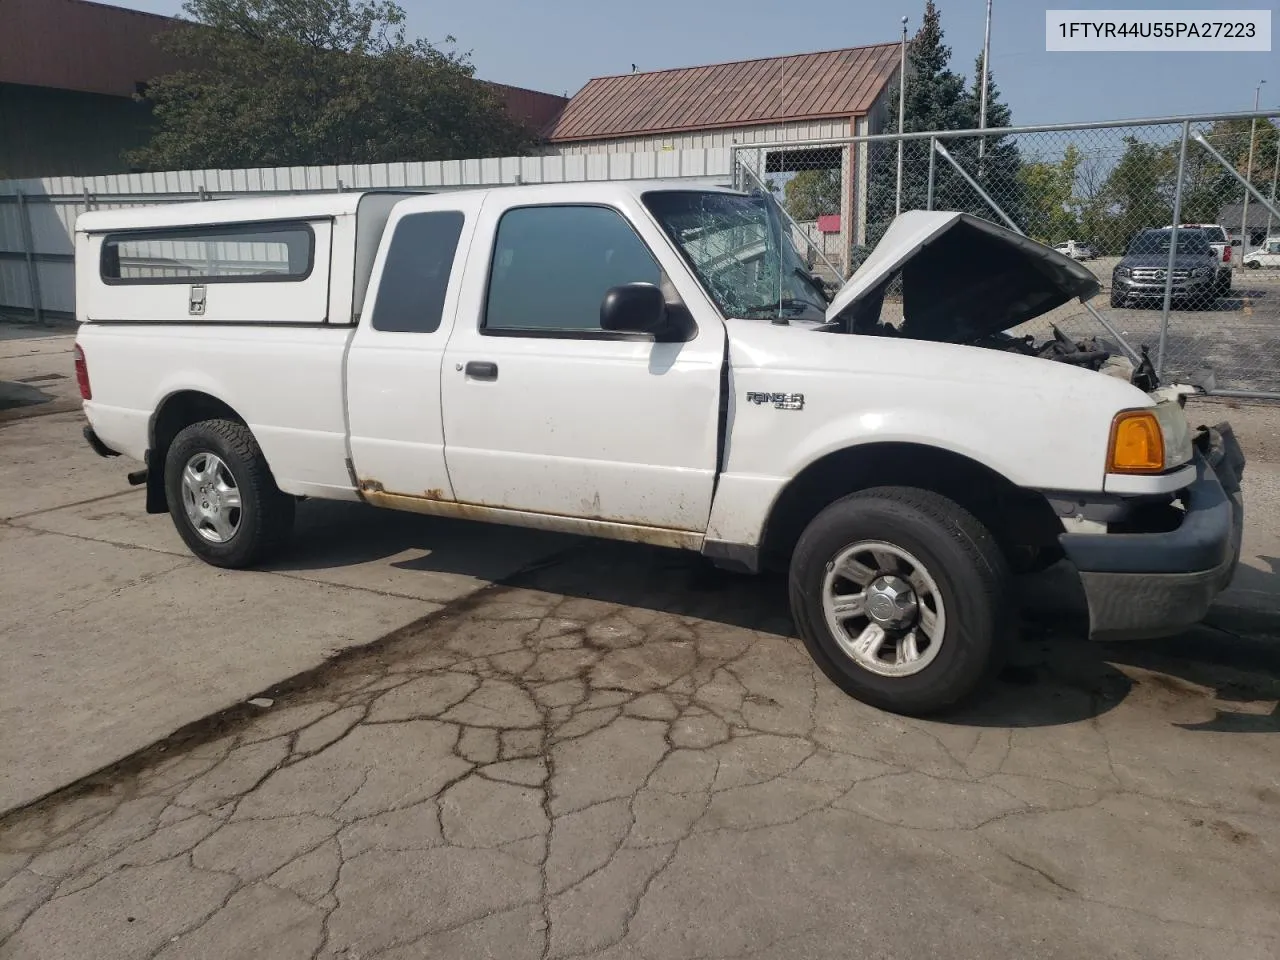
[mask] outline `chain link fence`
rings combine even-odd
[[[792,220],[797,245],[817,275],[834,284],[854,273],[901,209],[959,210],[1004,225],[1077,259],[1098,277],[1103,291],[1086,306],[1077,300],[1009,332],[1046,340],[1057,330],[1076,341],[1095,336],[1124,342],[1135,354],[1146,346],[1164,378],[1200,378],[1211,369],[1217,393],[1280,397],[1280,209],[1276,205],[1278,112],[1262,114],[1043,127],[875,136],[828,142],[799,142],[738,146],[733,157],[739,186],[769,189]],[[881,319],[896,324],[902,321],[901,293],[896,280],[886,299]]]

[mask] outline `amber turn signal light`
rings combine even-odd
[[[1162,430],[1155,413],[1149,410],[1123,411],[1115,417],[1112,426],[1108,453],[1107,472],[1112,473],[1143,474],[1160,473],[1164,468],[1165,453]]]

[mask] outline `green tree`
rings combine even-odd
[[[1007,215],[1026,230],[1023,182],[1019,175],[1022,165],[1020,150],[1010,137],[988,135],[984,138],[965,139],[954,143],[951,152],[970,172]],[[1011,126],[1011,110],[1002,100],[992,71],[988,68],[987,85],[987,106],[985,123],[987,130]],[[982,58],[980,52],[974,62],[974,81],[966,93],[966,102],[970,117],[970,127],[977,128],[981,125],[980,80],[982,74]],[[964,191],[970,194],[966,209],[994,221],[998,217],[987,203],[972,193],[972,189],[964,185]],[[979,142],[985,140],[984,148],[979,155]]]
[[[921,26],[909,44],[903,131],[908,132],[967,129],[978,127],[979,99],[978,81],[968,90],[963,77],[950,69],[951,49],[945,44],[940,15],[934,0],[927,1]],[[1006,138],[987,137],[980,180],[1006,212],[1017,221],[1021,214],[1022,184],[1017,175],[1020,164],[1017,146]],[[888,142],[872,146],[870,180],[868,190],[868,243],[875,243],[894,216],[896,188],[896,144]],[[999,220],[995,213],[943,158],[935,159],[934,209],[967,211],[990,220]],[[927,204],[930,143],[927,139],[903,141],[902,208],[923,209]],[[978,177],[977,139],[946,140],[943,145],[970,174]],[[993,78],[989,74],[987,127],[1009,126],[1011,119],[1009,108],[1001,100]],[[889,116],[886,132],[897,132],[898,86],[890,91]]]
[[[1206,138],[1223,157],[1229,161],[1240,175],[1244,176],[1248,168],[1249,146],[1252,136],[1254,149],[1251,183],[1265,196],[1269,196],[1276,163],[1276,152],[1280,147],[1280,129],[1270,119],[1260,119],[1255,126],[1248,120],[1227,120],[1215,122],[1205,134]],[[1184,175],[1184,194],[1182,206],[1183,222],[1216,222],[1223,204],[1243,201],[1244,189],[1217,161],[1195,143],[1189,143]],[[1171,163],[1176,164],[1178,145],[1176,141],[1170,146]]]
[[[145,169],[264,166],[444,159],[518,153],[528,145],[529,135],[510,119],[492,90],[475,81],[468,57],[404,37],[404,10],[389,0],[188,0],[184,8],[192,23],[162,36],[160,41],[188,66],[154,82],[147,91],[158,126],[150,144],[128,155],[131,163]]]
[[[1068,144],[1061,159],[1056,162],[1036,161],[1023,164],[1018,174],[1022,187],[1025,228],[1029,235],[1046,244],[1080,238],[1081,226],[1078,213],[1079,201],[1076,188],[1082,160],[1080,152],[1074,144]]]
[[[1106,252],[1121,252],[1135,232],[1144,228],[1166,226],[1171,218],[1175,167],[1168,146],[1142,141],[1131,135],[1125,138],[1125,150],[1106,180],[1100,199],[1105,206],[1106,222],[1100,231]]]
[[[841,194],[839,169],[818,169],[798,172],[784,186],[784,205],[792,217],[799,222],[815,221],[820,215],[840,213]]]

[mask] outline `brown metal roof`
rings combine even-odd
[[[897,70],[899,51],[897,42],[838,50],[600,78],[589,81],[574,97],[547,134],[549,140],[559,142],[864,115]]]
[[[569,102],[569,98],[525,88],[487,81],[478,81],[492,90],[504,104],[511,119],[523,125],[529,130],[535,133],[543,129],[557,118]]]

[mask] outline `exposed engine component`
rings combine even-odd
[[[1053,339],[1038,343],[1033,335],[1015,337],[1000,332],[975,342],[975,345],[1058,361],[1099,371],[1105,362],[1112,357],[1114,351],[1094,337],[1074,342],[1056,326],[1052,324]]]

